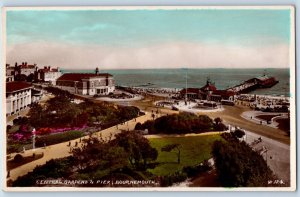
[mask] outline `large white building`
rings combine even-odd
[[[79,94],[84,95],[107,95],[115,90],[115,83],[114,79],[112,75],[107,73],[98,73],[96,72],[95,74],[91,73],[67,73],[58,78],[56,82],[56,86],[61,89],[69,91],[71,93]]]
[[[6,83],[6,113],[7,115],[11,115],[16,113],[21,110],[24,109],[29,106],[32,102],[32,97],[31,93],[32,89],[33,88],[31,84],[25,82],[21,82],[15,81],[14,82],[10,82]]]

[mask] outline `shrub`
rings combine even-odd
[[[194,176],[212,169],[212,168],[207,160],[204,161],[204,162],[198,165],[194,166],[187,166],[183,168],[183,172],[187,174],[188,177],[194,177]]]
[[[233,133],[235,137],[240,138],[242,138],[245,134],[245,132],[244,131],[240,129],[236,129]]]
[[[80,131],[69,131],[67,132],[55,134],[39,137],[37,138],[36,143],[36,147],[42,147],[45,145],[43,144],[50,145],[55,144],[68,141],[71,140],[82,137],[84,134]]]
[[[199,133],[208,131],[212,131],[214,128],[213,120],[207,116],[206,115],[202,115],[198,116],[194,114],[190,113],[183,112],[183,113],[169,115],[167,116],[163,116],[152,121],[146,121],[142,126],[143,129],[148,129],[149,133],[152,134],[161,133],[170,134],[174,133],[178,134],[193,133]]]
[[[142,125],[139,121],[137,124],[136,122],[135,129],[136,130],[142,130]]]
[[[24,158],[21,154],[16,154],[13,160],[14,160],[14,162],[20,163],[21,162],[25,159]]]

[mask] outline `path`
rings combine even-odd
[[[150,139],[154,138],[158,138],[173,137],[183,137],[198,136],[214,135],[218,135],[222,133],[223,132],[215,131],[211,131],[209,132],[197,133],[181,134],[165,134],[149,135],[145,135],[145,137]]]
[[[33,170],[37,165],[43,165],[48,161],[52,159],[54,159],[63,158],[71,155],[70,151],[70,147],[68,146],[69,142],[63,142],[65,143],[61,143],[53,145],[48,146],[45,148],[38,148],[33,150],[33,149],[25,151],[24,155],[27,156],[27,155],[31,155],[34,153],[39,153],[44,152],[44,156],[40,159],[31,162],[23,165],[14,169],[10,171],[10,176],[8,180],[12,180],[12,181],[16,180],[19,176],[22,176]],[[152,119],[151,114],[152,113],[146,113],[146,114],[135,119],[128,121],[121,125],[111,127],[101,131],[94,133],[93,136],[100,136],[101,132],[101,136],[104,140],[108,140],[118,133],[122,130],[133,130],[137,122],[139,122],[143,123],[148,120]],[[77,141],[78,145],[79,146],[80,146],[79,139],[76,139],[71,141],[71,146],[74,146]],[[81,139],[88,138],[88,136],[87,136],[86,136]],[[13,154],[12,157],[14,156]]]
[[[257,118],[257,116],[264,115],[270,115],[276,117],[283,117],[287,118],[288,116],[288,114],[286,113],[270,112],[252,111],[246,111],[242,113],[241,116],[242,117],[247,120],[253,122],[257,124],[263,124],[269,126],[269,127],[278,128],[279,123],[275,121],[273,121],[274,119],[273,117],[269,124],[266,124],[266,120],[264,120]]]

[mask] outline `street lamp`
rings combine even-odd
[[[187,79],[187,68],[183,68],[184,71],[185,69],[185,80],[186,78],[185,83],[186,83],[185,90],[186,90],[185,95],[185,105],[187,105],[187,82],[188,84]]]
[[[35,148],[35,144],[36,132],[35,128],[33,128],[32,133],[33,134],[32,137],[32,147],[34,151]]]

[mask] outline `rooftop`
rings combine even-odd
[[[84,79],[99,77],[108,77],[112,76],[111,74],[107,73],[102,73],[98,74],[92,73],[68,73],[64,74],[56,80],[59,81],[82,81],[80,80]]]
[[[15,81],[11,82],[7,82],[6,85],[6,92],[9,93],[25,89],[32,87],[33,86],[29,83],[21,81]]]

